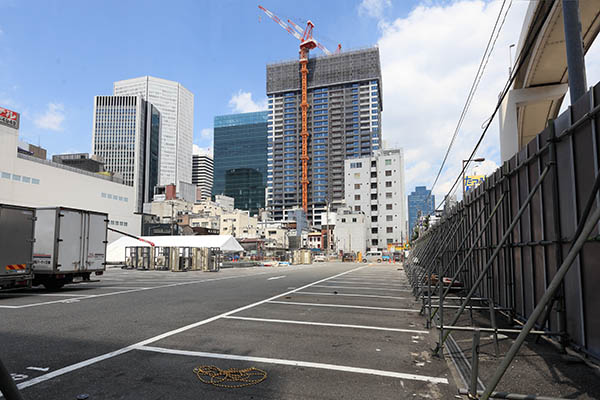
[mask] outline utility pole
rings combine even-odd
[[[326,212],[326,220],[327,226],[326,230],[327,234],[326,239],[327,237],[326,246],[326,258],[328,261],[329,257],[330,238],[329,219],[329,200],[327,200],[326,207],[327,207]]]
[[[568,70],[568,76],[571,105],[572,105],[585,94],[587,88],[582,36],[581,35],[581,27],[579,7],[579,0],[563,0],[562,3],[565,40]]]
[[[174,234],[174,205],[172,200],[170,201],[171,209],[171,236],[175,235]]]

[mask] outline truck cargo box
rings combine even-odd
[[[66,275],[85,276],[91,273],[105,270],[107,237],[108,215],[103,213],[59,207],[37,209],[37,221],[35,231],[35,241],[33,259],[33,270],[38,281],[38,276],[47,275]]]
[[[17,285],[30,285],[32,277],[32,259],[34,240],[35,218],[36,211],[32,208],[0,204],[0,288],[11,287]]]

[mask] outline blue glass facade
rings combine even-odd
[[[257,213],[259,209],[265,207],[265,190],[267,182],[267,125],[268,111],[218,116],[214,117],[214,178],[212,194],[224,194],[235,199],[235,208],[249,210],[251,214]]]
[[[431,190],[429,190],[424,186],[416,186],[414,192],[412,192],[408,197],[409,231],[409,235],[411,236],[420,211],[422,215],[426,215],[433,214],[435,210],[435,196],[431,195]]]

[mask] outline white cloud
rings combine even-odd
[[[193,144],[193,155],[208,155],[211,157],[213,157],[213,150],[212,146],[206,147],[201,147],[195,144]]]
[[[229,101],[229,106],[233,112],[240,113],[253,112],[258,111],[262,111],[267,109],[267,102],[266,98],[257,102],[252,99],[252,92],[245,92],[240,89],[237,93],[233,95]]]
[[[35,119],[35,125],[43,129],[55,131],[60,131],[63,129],[62,125],[65,119],[64,105],[60,103],[49,103],[46,112]]]
[[[200,134],[201,136],[201,138],[208,139],[212,139],[213,137],[213,129],[211,128],[206,128],[202,129]]]
[[[378,42],[382,63],[383,92],[382,135],[390,147],[399,146],[405,148],[406,188],[409,194],[416,185],[431,186],[449,144],[499,10],[501,2],[463,0],[450,3],[429,3],[416,7],[407,17],[389,21],[380,20],[381,36]],[[514,2],[501,33],[478,90],[434,193],[438,204],[450,188],[462,168],[462,160],[467,159],[482,131],[481,125],[490,116],[497,101],[498,95],[508,78],[508,45],[517,42],[527,4],[526,2]],[[493,172],[492,164],[499,163],[498,121],[494,120],[475,157],[484,157],[488,160],[478,171]]]
[[[385,9],[391,6],[391,0],[362,0],[358,7],[359,15],[367,15],[371,17],[377,18],[381,18],[383,16]]]

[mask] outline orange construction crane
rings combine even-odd
[[[309,20],[306,27],[303,31],[299,26],[288,19],[289,25],[287,24],[274,14],[265,8],[259,5],[258,7],[289,33],[300,41],[300,70],[302,78],[301,87],[301,100],[302,122],[301,134],[302,140],[302,153],[301,157],[302,163],[302,177],[301,181],[302,187],[302,207],[305,213],[307,213],[308,203],[308,159],[308,136],[309,138],[307,115],[309,105],[307,99],[307,85],[308,67],[307,69],[309,51],[317,47],[328,55],[333,54],[314,39],[312,35],[314,24]],[[341,52],[341,45],[338,45],[336,53]]]

